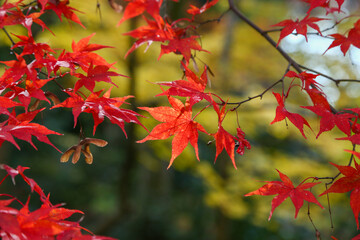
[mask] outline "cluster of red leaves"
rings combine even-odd
[[[94,135],[97,125],[103,121],[105,116],[124,130],[124,122],[140,123],[137,118],[140,115],[131,110],[118,108],[131,96],[120,98],[110,98],[110,89],[100,98],[100,92],[93,91],[97,82],[104,82],[116,85],[110,77],[125,76],[109,70],[113,66],[94,51],[109,47],[102,45],[88,43],[94,34],[72,43],[72,51],[63,50],[59,54],[47,44],[35,42],[31,30],[32,23],[36,23],[49,30],[45,24],[37,18],[53,9],[59,18],[63,17],[83,26],[75,13],[75,9],[68,5],[68,0],[62,1],[39,1],[40,7],[37,11],[27,5],[22,5],[22,0],[15,3],[4,3],[0,8],[0,27],[18,24],[24,25],[27,30],[27,35],[14,35],[20,40],[12,46],[16,59],[0,62],[7,66],[4,73],[0,78],[0,89],[1,97],[0,114],[7,115],[8,119],[0,123],[0,142],[9,141],[19,148],[15,141],[14,137],[27,141],[34,146],[31,140],[31,136],[36,136],[38,140],[52,145],[46,136],[50,134],[59,134],[39,124],[31,122],[41,110],[36,109],[43,102],[50,103],[50,98],[54,104],[59,102],[57,96],[45,90],[50,83],[58,84],[57,79],[69,74],[73,79],[77,79],[73,88],[64,90],[70,96],[62,103],[58,104],[52,108],[68,107],[73,109],[75,126],[80,112],[92,113],[94,120]],[[87,96],[80,90],[84,89],[90,92]],[[17,115],[20,108],[24,109],[22,115]],[[17,112],[13,111],[16,106]]]
[[[23,172],[29,168],[20,166],[14,169],[6,165],[0,165],[0,168],[5,170],[7,174],[0,183],[1,185],[5,179],[10,176],[15,185],[15,177],[19,174],[30,187],[32,192],[36,192],[42,203],[41,207],[39,209],[32,211],[29,210],[29,205],[30,197],[25,204],[13,196],[6,194],[0,194],[4,199],[0,201],[0,236],[2,240],[23,239],[32,239],[81,240],[114,240],[113,238],[107,237],[97,236],[93,234],[88,230],[80,226],[79,222],[67,220],[66,219],[77,213],[82,214],[84,213],[82,211],[63,208],[63,204],[53,205],[49,199],[49,195],[46,195],[38,184],[33,179],[26,176]],[[12,204],[16,202],[22,206],[19,210],[11,206]],[[91,234],[83,234],[84,231]]]
[[[318,83],[316,79],[318,75],[305,72],[298,74],[292,71],[288,71],[284,76],[292,79],[287,92],[282,94],[273,92],[278,104],[275,117],[271,124],[287,119],[297,128],[305,138],[304,125],[308,126],[311,129],[310,125],[304,117],[297,113],[291,113],[286,109],[285,102],[288,99],[290,90],[295,87],[299,87],[301,91],[308,95],[313,105],[311,106],[301,106],[301,108],[308,109],[317,115],[320,119],[319,131],[316,137],[318,138],[323,132],[330,131],[336,126],[347,137],[337,138],[337,140],[347,140],[356,145],[360,143],[360,135],[358,119],[360,112],[360,108],[349,108],[342,111],[335,111],[330,105],[325,94],[321,89],[322,86]],[[267,184],[257,190],[247,194],[244,196],[259,195],[277,195],[272,202],[272,207],[269,218],[269,221],[275,209],[288,197],[290,197],[295,207],[295,219],[299,210],[303,204],[303,200],[315,203],[322,207],[311,192],[304,190],[313,187],[321,182],[301,184],[295,188],[287,176],[278,171],[282,182],[276,181],[268,181]],[[341,166],[332,163],[345,177],[341,178],[332,184],[330,188],[321,194],[320,196],[330,193],[343,193],[352,191],[350,198],[350,205],[354,214],[358,229],[359,229],[358,217],[360,212],[360,181],[359,183],[360,176],[359,172],[360,168],[356,161],[354,161],[355,167],[347,166]],[[360,157],[360,153],[352,151],[347,151],[358,157]],[[300,80],[300,85],[295,82]]]
[[[220,105],[211,97],[215,94],[204,92],[208,81],[206,66],[200,77],[199,77],[187,67],[183,65],[185,72],[186,80],[179,80],[171,82],[162,82],[157,84],[170,87],[157,96],[166,95],[172,107],[159,107],[151,108],[145,107],[139,108],[149,112],[155,120],[162,122],[153,129],[148,136],[137,142],[142,143],[149,140],[160,140],[169,138],[170,136],[174,136],[172,143],[172,156],[168,167],[170,167],[175,159],[185,148],[190,143],[194,147],[197,159],[199,160],[198,149],[198,130],[213,137],[216,145],[216,152],[215,161],[224,148],[230,157],[235,168],[236,168],[235,159],[235,145],[238,145],[237,153],[243,155],[245,147],[251,149],[250,143],[245,138],[245,133],[239,128],[237,129],[238,137],[233,136],[223,128],[222,123],[226,114],[226,103],[218,97],[223,102]],[[207,107],[212,106],[218,115],[218,132],[210,134],[197,122],[193,120],[202,110],[193,117],[192,114],[193,105],[205,99],[208,103]],[[171,96],[186,97],[185,105],[179,100]]]
[[[148,46],[154,42],[158,42],[162,43],[159,58],[164,54],[173,53],[182,55],[187,66],[192,56],[191,50],[202,51],[206,52],[197,41],[198,36],[193,34],[196,28],[194,25],[194,18],[216,4],[219,0],[214,0],[207,2],[200,8],[192,5],[190,7],[187,11],[193,18],[183,18],[172,22],[168,17],[164,19],[160,14],[160,7],[163,1],[161,0],[126,0],[129,2],[126,7],[122,18],[119,23],[120,24],[124,21],[142,14],[147,13],[153,18],[153,20],[149,19],[143,15],[143,17],[148,24],[140,27],[125,34],[137,39],[126,55],[126,56],[143,44],[147,44]]]
[[[277,26],[282,27],[277,45],[287,36],[293,33],[303,35],[307,42],[308,27],[314,28],[321,37],[322,33],[316,22],[332,19],[314,17],[310,17],[312,10],[316,8],[321,8],[325,10],[327,14],[337,12],[341,13],[341,8],[345,0],[336,0],[338,7],[331,7],[330,0],[301,0],[309,5],[309,8],[305,17],[301,20],[296,19],[295,21],[288,19],[282,21],[272,26]],[[334,40],[325,52],[332,48],[339,46],[345,56],[351,45],[355,47],[360,48],[360,19],[354,25],[353,29],[350,29],[347,36],[337,33],[328,35],[327,37],[335,39]],[[338,21],[338,23],[342,21]]]
[[[38,116],[51,108],[72,108],[75,126],[81,112],[92,114],[94,121],[94,134],[98,125],[107,117],[112,123],[117,124],[124,132],[124,122],[130,122],[142,125],[137,118],[141,115],[131,110],[120,108],[130,96],[110,98],[111,88],[102,95],[102,91],[95,91],[97,82],[105,82],[116,86],[111,77],[124,76],[110,70],[113,66],[95,52],[109,46],[88,43],[94,34],[84,38],[77,42],[73,41],[71,51],[61,50],[56,51],[48,44],[35,41],[32,31],[33,23],[40,25],[45,30],[51,31],[40,17],[53,10],[61,21],[63,17],[84,27],[75,13],[77,10],[69,6],[69,0],[40,0],[25,4],[22,0],[10,2],[6,1],[0,6],[0,26],[7,35],[6,26],[21,25],[27,30],[25,35],[8,34],[13,42],[11,50],[15,59],[1,62],[5,67],[4,72],[0,78],[0,146],[5,140],[20,148],[14,138],[28,142],[36,149],[33,138],[50,145],[59,151],[48,139],[48,135],[62,135],[36,122]],[[8,172],[0,184],[10,175],[13,181],[16,175],[21,175],[25,181],[39,196],[43,204],[40,208],[34,211],[29,211],[29,200],[25,204],[8,194],[0,194],[7,199],[0,200],[0,239],[62,239],[66,240],[75,239],[105,239],[113,239],[105,237],[83,234],[83,230],[90,232],[80,226],[79,222],[74,222],[67,219],[75,213],[83,213],[78,210],[72,210],[61,207],[63,205],[53,205],[40,187],[33,179],[26,177],[23,172],[28,168],[18,166],[15,170],[5,164],[0,166]],[[69,96],[61,102],[55,92],[47,91],[52,87],[49,85],[57,85]],[[73,88],[64,89],[61,82],[66,74],[76,81]],[[88,158],[88,163],[92,163],[92,156],[89,148],[84,148]],[[22,206],[19,210],[11,206],[17,201]]]
[[[142,15],[147,24],[125,34],[136,39],[133,45],[126,54],[126,56],[139,47],[144,44],[150,45],[154,42],[158,42],[162,43],[159,58],[164,54],[173,53],[178,54],[182,56],[182,66],[186,79],[183,79],[170,82],[161,82],[156,84],[169,88],[156,96],[167,96],[171,107],[164,106],[152,108],[145,107],[139,108],[149,112],[153,118],[161,122],[150,132],[148,136],[137,142],[141,143],[151,140],[162,140],[174,136],[172,142],[172,154],[168,168],[172,165],[174,159],[178,157],[189,143],[194,147],[197,159],[199,160],[198,147],[198,135],[199,131],[209,135],[213,137],[216,145],[216,154],[215,161],[224,148],[229,156],[236,169],[234,149],[237,145],[237,153],[241,155],[244,154],[244,148],[251,148],[250,144],[245,138],[245,134],[239,127],[237,130],[237,136],[235,137],[223,128],[222,123],[226,114],[226,103],[219,97],[209,92],[205,92],[206,86],[208,82],[208,70],[206,66],[200,77],[193,71],[188,66],[190,59],[194,59],[192,51],[207,51],[203,49],[196,39],[200,36],[193,35],[196,29],[195,22],[195,17],[204,12],[216,4],[218,0],[208,1],[200,7],[191,5],[187,12],[192,18],[184,18],[173,21],[168,17],[164,18],[160,13],[160,8],[162,4],[162,0],[127,0],[127,4],[125,8],[123,17],[118,23],[120,24],[129,19]],[[209,133],[203,128],[201,124],[194,120],[206,107],[213,107],[218,116],[218,131],[215,133]],[[207,106],[194,116],[192,116],[194,105],[201,101],[207,101]],[[178,99],[173,97],[185,97],[185,103]],[[217,103],[213,98],[213,95],[217,97],[221,103]],[[151,18],[145,16],[145,14]]]

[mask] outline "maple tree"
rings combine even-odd
[[[331,163],[339,172],[334,176],[308,176],[296,187],[286,174],[278,171],[281,181],[269,181],[262,187],[245,195],[276,195],[272,201],[269,221],[277,207],[289,196],[295,207],[295,219],[306,200],[324,208],[318,197],[332,193],[345,193],[351,191],[350,206],[353,212],[357,229],[359,229],[360,197],[360,168],[353,156],[360,158],[360,154],[355,148],[360,142],[359,107],[337,109],[331,104],[317,77],[324,77],[338,85],[342,82],[360,82],[355,79],[337,79],[300,64],[281,48],[283,42],[288,35],[303,35],[308,42],[308,35],[315,35],[332,40],[325,53],[338,46],[345,57],[352,47],[360,49],[360,21],[357,16],[347,16],[337,19],[335,13],[341,13],[346,0],[299,0],[308,8],[300,20],[285,19],[268,27],[272,30],[264,30],[247,18],[232,0],[228,0],[228,9],[217,19],[208,21],[221,21],[222,17],[230,12],[260,34],[288,63],[281,78],[259,94],[242,101],[233,102],[212,91],[208,86],[211,67],[196,57],[197,52],[210,53],[201,42],[201,38],[197,31],[204,23],[197,20],[217,4],[219,0],[209,0],[201,5],[187,5],[186,17],[174,20],[162,12],[165,0],[126,0],[124,6],[113,0],[108,1],[115,10],[125,8],[117,25],[141,16],[144,24],[123,34],[134,38],[134,42],[124,57],[128,57],[144,43],[149,48],[155,42],[160,43],[159,59],[168,54],[178,55],[180,64],[179,71],[183,72],[183,79],[157,83],[161,91],[156,97],[166,96],[171,106],[139,107],[139,111],[125,107],[134,96],[111,97],[111,89],[117,86],[111,78],[126,76],[117,72],[113,63],[108,62],[96,51],[112,47],[89,42],[95,33],[71,44],[71,51],[53,48],[50,44],[39,42],[34,38],[34,26],[39,25],[42,31],[48,31],[54,34],[42,16],[53,10],[61,22],[65,19],[86,28],[77,15],[81,11],[72,7],[69,0],[4,1],[0,7],[0,27],[12,44],[9,50],[14,53],[13,60],[0,61],[4,68],[0,81],[0,145],[6,141],[21,149],[14,138],[28,142],[34,149],[33,137],[51,146],[61,153],[60,162],[67,162],[72,155],[72,163],[77,163],[83,153],[86,163],[92,164],[94,159],[90,149],[90,144],[100,147],[107,145],[107,141],[82,135],[78,143],[62,153],[49,139],[49,135],[63,135],[36,121],[36,117],[48,110],[68,108],[72,111],[75,129],[78,123],[80,114],[90,113],[93,120],[93,135],[106,118],[120,127],[126,137],[125,123],[138,124],[149,134],[137,143],[142,143],[152,140],[163,140],[173,136],[169,169],[189,144],[194,148],[196,157],[200,162],[198,142],[200,133],[208,137],[210,145],[215,145],[214,163],[224,149],[236,170],[237,166],[235,154],[245,155],[245,148],[250,151],[251,145],[238,120],[234,129],[225,125],[225,118],[233,113],[241,114],[240,106],[271,92],[277,102],[271,124],[283,122],[294,125],[305,139],[304,125],[312,132],[313,128],[300,111],[296,112],[289,111],[288,100],[299,90],[313,105],[300,107],[313,113],[320,119],[318,137],[325,132],[333,130],[335,126],[346,136],[335,139],[349,141],[353,146],[353,150],[345,150],[351,154],[350,160],[342,165]],[[58,204],[54,205],[34,179],[28,177],[23,173],[28,168],[19,165],[16,169],[4,164],[0,167],[7,172],[1,183],[10,176],[15,184],[15,176],[20,175],[42,202],[40,209],[30,211],[28,201],[24,203],[12,195],[0,193],[0,236],[4,239],[113,239],[108,237],[96,236],[75,221],[65,220],[75,214],[84,214],[79,210],[67,209]],[[217,117],[215,133],[206,129],[197,116],[206,111],[212,111]],[[357,20],[344,34],[336,33],[327,34],[329,30],[334,30],[343,20],[352,17]],[[150,130],[140,121],[143,116],[140,110],[144,110],[160,123]],[[24,26],[26,34],[8,33],[7,28],[15,25]],[[67,96],[63,100],[48,88],[50,83],[54,84]],[[314,195],[311,190],[323,184],[330,187],[318,196]],[[72,78],[72,88],[65,88],[59,79]],[[106,89],[96,90],[100,82],[113,85]],[[307,211],[318,240],[321,235]],[[321,24],[327,21],[334,24],[330,28],[322,29]],[[196,70],[198,62],[204,65],[200,75]],[[270,36],[270,32],[279,32],[278,40]],[[317,10],[323,11],[327,17],[317,17]],[[20,204],[20,209],[13,207],[16,202]]]

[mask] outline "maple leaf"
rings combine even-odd
[[[306,190],[322,182],[308,183],[304,183],[304,181],[295,187],[290,179],[284,174],[277,170],[279,174],[281,181],[264,181],[268,183],[256,190],[245,195],[245,196],[260,195],[273,195],[277,194],[272,201],[272,206],[268,220],[270,220],[274,211],[283,201],[289,197],[292,201],[292,202],[295,207],[295,218],[296,218],[300,209],[303,205],[304,200],[310,202],[314,203],[323,208],[324,208],[317,200],[313,194],[310,191]]]
[[[0,168],[5,170],[12,179],[13,184],[15,185],[15,176],[20,175],[29,186],[30,186],[31,192],[35,191],[40,196],[40,200],[44,202],[48,202],[48,199],[43,191],[39,185],[31,178],[27,177],[24,173],[25,170],[29,169],[29,167],[24,167],[19,165],[16,169],[12,168],[9,166],[4,164],[0,164]]]
[[[8,206],[8,205],[12,203],[14,199],[8,199],[4,200],[0,200],[0,236],[2,235],[1,233],[6,233],[10,234],[11,233],[16,236],[20,236],[21,235],[21,231],[20,231],[18,222],[16,216],[17,216],[19,212],[18,210]]]
[[[34,61],[29,64],[27,64],[25,60],[22,56],[15,54],[17,60],[1,61],[0,62],[6,65],[11,68],[6,70],[4,74],[5,74],[7,78],[13,78],[13,81],[17,81],[21,78],[26,74],[28,80],[37,80],[38,78],[36,69],[34,67]]]
[[[38,18],[44,13],[42,12],[35,12],[28,15],[25,15],[18,6],[16,6],[16,10],[13,10],[7,11],[12,14],[7,16],[2,22],[3,26],[20,24],[24,26],[28,31],[29,36],[33,36],[32,35],[31,27],[33,23],[34,22],[38,24],[42,27],[42,30],[46,29],[52,33],[52,32],[46,25],[43,21]]]
[[[321,91],[315,88],[310,88],[305,90],[311,99],[314,105],[315,106],[326,109],[327,110],[331,110],[330,104],[328,102],[324,93]]]
[[[8,13],[12,12],[9,9],[15,8],[16,5],[12,3],[8,3],[8,0],[4,0],[6,1],[0,6],[0,28],[3,28],[8,21],[7,19],[8,17]],[[18,1],[18,5],[21,2],[23,1]]]
[[[171,96],[190,97],[190,104],[191,106],[203,99],[205,99],[211,103],[211,99],[210,94],[204,93],[208,81],[207,74],[207,70],[206,65],[203,72],[200,78],[184,64],[182,64],[185,71],[185,75],[187,80],[178,80],[170,82],[160,82],[156,84],[164,86],[169,86],[170,88],[160,94],[155,96],[164,96],[162,95]]]
[[[197,37],[198,39],[198,36],[191,36],[186,38],[170,39],[167,45],[161,45],[161,51],[158,59],[160,59],[163,54],[174,53],[182,55],[184,58],[186,63],[188,63],[191,57],[191,50],[195,50],[202,51],[209,53],[208,51],[204,50],[196,40]]]
[[[245,147],[250,150],[251,148],[251,146],[249,142],[245,138],[245,133],[240,129],[242,128],[237,128],[237,137],[234,139],[238,141],[235,144],[235,148],[237,145],[237,149],[236,152],[241,155],[245,154],[244,153]]]
[[[148,46],[154,42],[162,42],[159,60],[163,54],[173,53],[182,55],[187,65],[191,57],[191,50],[195,50],[209,52],[201,48],[200,44],[196,40],[197,36],[188,36],[187,29],[191,28],[191,24],[187,27],[183,28],[177,27],[176,22],[170,24],[166,22],[161,18],[156,21],[149,20],[144,17],[148,25],[140,27],[134,30],[124,34],[125,35],[129,35],[135,38],[138,38],[126,54],[125,58],[133,51],[142,45],[147,42]],[[191,21],[188,19],[180,19],[186,21]]]
[[[120,98],[110,98],[111,88],[104,93],[100,98],[100,96],[103,90],[96,92],[91,93],[85,100],[77,94],[70,91],[65,91],[70,97],[63,102],[52,107],[51,109],[55,108],[62,107],[72,108],[72,112],[74,117],[74,127],[76,126],[78,117],[82,112],[91,113],[94,119],[94,123],[93,134],[95,134],[96,129],[99,124],[103,122],[105,116],[113,123],[118,125],[122,130],[127,137],[124,126],[125,128],[124,122],[130,122],[135,123],[140,125],[146,129],[140,122],[137,117],[141,115],[131,110],[127,109],[123,109],[119,108],[126,100],[133,96],[128,96]]]
[[[325,9],[326,10],[326,14],[332,13],[332,12],[336,11],[340,12],[341,7],[344,2],[344,0],[336,0],[337,4],[338,4],[338,8],[336,8],[330,7],[330,0],[302,0],[302,1],[307,3],[310,4],[310,8],[307,12],[308,16],[309,14],[314,8],[321,7]]]
[[[334,38],[334,40],[324,53],[324,54],[330,49],[339,46],[344,55],[345,56],[351,45],[356,46],[354,47],[360,48],[360,20],[358,20],[354,25],[354,27],[350,29],[347,37],[338,33],[329,35]]]
[[[351,141],[352,144],[360,144],[360,134],[354,134],[354,135],[346,137],[340,138],[336,138],[336,140],[347,140]]]
[[[81,12],[69,6],[68,7],[69,1],[70,0],[59,0],[54,2],[52,1],[48,1],[47,3],[49,4],[45,7],[45,11],[49,9],[54,11],[61,21],[62,21],[62,15],[69,20],[70,20],[78,24],[84,28],[86,27],[81,23],[81,22],[77,15],[73,12],[76,11]]]
[[[276,115],[274,119],[270,124],[274,124],[275,123],[283,120],[286,118],[290,120],[294,125],[294,126],[298,128],[302,135],[306,138],[303,128],[305,124],[307,126],[311,129],[311,128],[307,121],[299,114],[295,113],[291,113],[286,110],[284,102],[285,98],[284,96],[274,92],[273,93],[276,98],[279,105],[277,106],[276,111]]]
[[[317,138],[319,137],[321,133],[332,130],[336,125],[342,132],[343,132],[347,135],[350,136],[351,132],[351,126],[349,120],[355,116],[351,114],[339,112],[340,113],[333,114],[330,109],[322,108],[324,107],[314,106],[302,106],[302,108],[308,109],[315,113],[316,114],[321,117],[320,124],[320,128],[319,132],[316,137]]]
[[[160,7],[162,3],[162,0],[126,0],[129,1],[124,11],[124,14],[120,21],[119,20],[118,26],[126,20],[133,18],[142,14],[146,11],[147,12],[155,19],[157,19],[161,18],[160,15]]]
[[[279,40],[278,41],[277,46],[278,46],[281,40],[295,31],[296,31],[296,33],[304,36],[307,42],[307,28],[308,26],[314,29],[322,36],[321,32],[318,25],[314,22],[316,22],[324,20],[328,20],[328,19],[313,17],[309,17],[308,14],[305,18],[299,21],[298,19],[295,21],[288,19],[271,26],[279,26],[284,27],[281,31]]]
[[[21,40],[14,45],[13,45],[11,49],[16,49],[14,48],[22,47],[22,52],[19,56],[30,55],[34,54],[36,61],[42,60],[46,53],[47,54],[51,52],[54,53],[56,52],[47,44],[43,43],[36,43],[33,38],[32,36],[25,36],[17,35],[13,34]]]
[[[161,140],[169,138],[170,136],[174,136],[172,143],[172,154],[168,168],[170,168],[175,158],[179,156],[183,151],[189,142],[194,147],[197,159],[199,160],[198,151],[198,130],[207,134],[206,130],[198,123],[193,120],[192,115],[192,110],[190,106],[189,99],[187,99],[185,105],[179,100],[175,98],[169,96],[168,99],[172,107],[164,107],[164,106],[152,108],[146,107],[139,108],[150,113],[153,118],[163,123],[161,123],[154,127],[147,137],[137,142],[141,143],[145,142],[149,140]]]
[[[92,32],[92,34],[84,38],[80,39],[77,44],[74,40],[72,43],[72,47],[73,53],[68,52],[60,55],[57,61],[69,64],[72,71],[76,69],[78,65],[87,73],[89,67],[91,63],[94,65],[104,65],[112,68],[112,64],[107,63],[107,61],[97,54],[92,51],[99,50],[105,48],[111,48],[113,47],[103,45],[95,44],[89,44],[90,39],[96,34]]]
[[[209,0],[207,0],[207,1],[203,6],[199,8],[193,5],[190,5],[190,9],[186,10],[188,11],[186,12],[190,14],[194,16],[193,17],[196,15],[201,14],[211,7],[215,5],[216,3],[217,5],[218,0],[213,0],[209,2]]]
[[[111,81],[110,75],[111,76],[118,76],[127,77],[124,75],[122,75],[112,71],[108,71],[110,67],[103,65],[99,65],[94,67],[92,63],[91,64],[87,72],[87,77],[82,74],[75,74],[75,76],[81,78],[75,83],[74,90],[75,92],[84,85],[89,91],[93,92],[93,90],[95,86],[95,82],[107,82],[112,84],[117,87],[117,85]]]
[[[311,88],[309,87],[316,88],[314,87],[318,88],[321,86],[320,84],[316,82],[315,78],[320,75],[316,74],[313,74],[305,72],[302,72],[299,74],[292,71],[288,71],[285,76],[291,78],[299,78],[302,82],[302,89],[303,89],[307,90]]]
[[[38,209],[30,213],[28,206],[28,201],[25,206],[20,210],[20,213],[17,218],[22,232],[25,236],[27,236],[31,239],[35,239],[39,236],[55,236],[69,229],[78,228],[79,224],[76,222],[62,221],[75,213],[83,214],[83,212],[76,210],[72,210],[63,208],[59,208],[60,205],[56,206],[52,206],[47,203],[45,203]]]
[[[226,111],[226,103],[221,107],[219,108],[218,104],[214,101],[212,99],[212,104],[214,109],[218,115],[218,129],[216,133],[211,135],[213,135],[214,136],[216,145],[216,151],[215,162],[220,153],[225,149],[229,156],[232,162],[235,169],[237,169],[235,161],[235,153],[234,155],[235,147],[235,138],[221,126],[226,114],[225,109]]]
[[[11,108],[17,106],[21,106],[22,104],[15,102],[10,99],[6,97],[0,96],[0,114],[10,115],[10,112],[6,109]]]
[[[343,193],[347,192],[352,191],[350,197],[350,205],[352,209],[357,225],[357,229],[359,229],[359,219],[358,219],[360,211],[360,166],[354,159],[355,168],[350,166],[344,166],[338,165],[334,163],[330,163],[338,169],[344,176],[333,183],[330,188],[325,191],[318,196],[321,196],[330,193]],[[360,153],[349,150],[344,150],[354,155],[358,158],[360,158]]]
[[[52,144],[46,136],[51,134],[58,135],[62,135],[54,131],[50,130],[44,126],[36,123],[31,122],[36,115],[36,114],[45,109],[44,108],[32,112],[24,113],[15,116],[15,113],[13,113],[13,117],[9,118],[7,121],[0,123],[0,145],[5,141],[9,141],[19,149],[20,148],[15,141],[14,137],[28,142],[36,149],[38,148],[33,144],[32,140],[32,136],[34,136],[40,141],[50,145],[60,152],[62,152]]]

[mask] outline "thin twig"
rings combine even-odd
[[[10,35],[5,28],[2,28],[3,32],[7,35],[8,39],[11,41],[12,45],[15,45],[15,43],[11,36]]]
[[[229,12],[230,12],[231,9],[230,8],[228,9],[224,12],[217,18],[216,19],[212,19],[201,22],[199,22],[197,28],[201,26],[202,25],[213,22],[215,22],[219,23],[224,16]]]
[[[332,81],[337,85],[335,86],[340,86],[338,85],[342,82],[359,82],[360,84],[360,80],[356,79],[335,79],[325,74],[315,70],[299,64],[299,66],[303,69],[307,70],[324,77]]]
[[[249,98],[240,102],[232,103],[226,103],[229,105],[238,105],[229,111],[233,111],[240,107],[242,104],[250,101],[254,99],[258,98],[262,99],[263,95],[275,86],[281,82],[284,89],[283,81],[285,77],[285,76],[290,69],[290,64],[289,64],[284,74],[283,74],[282,78],[272,84],[261,93],[257,95],[252,97],[247,97]]]

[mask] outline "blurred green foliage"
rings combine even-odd
[[[238,170],[233,169],[230,159],[223,152],[214,165],[215,150],[213,144],[207,144],[210,138],[201,133],[199,140],[200,163],[196,161],[193,149],[189,147],[175,161],[171,169],[165,170],[171,155],[171,140],[135,144],[148,133],[139,126],[132,126],[128,141],[120,129],[106,121],[99,126],[95,136],[110,142],[105,148],[91,147],[95,163],[88,165],[81,159],[77,165],[59,162],[60,154],[48,145],[37,142],[38,152],[28,144],[20,141],[21,151],[5,142],[0,149],[1,162],[13,166],[21,165],[29,166],[28,175],[36,180],[50,195],[53,203],[66,203],[66,207],[83,210],[86,214],[82,224],[96,233],[124,239],[208,239],[314,239],[314,229],[308,219],[306,205],[301,209],[298,218],[294,220],[294,208],[289,200],[277,208],[271,221],[267,222],[272,197],[255,197],[245,198],[244,194],[259,188],[263,183],[256,180],[278,180],[277,168],[287,175],[297,184],[309,176],[331,176],[337,171],[327,163],[345,164],[349,156],[341,149],[352,147],[347,143],[333,140],[341,135],[337,132],[323,134],[319,139],[315,139],[318,129],[314,119],[310,123],[314,130],[306,129],[307,140],[303,139],[296,128],[280,123],[269,126],[274,117],[276,102],[270,91],[261,101],[256,99],[240,107],[238,114],[238,120],[252,146],[251,150],[236,159]],[[157,61],[160,50],[159,45],[154,44],[144,53],[145,46],[134,52],[130,68],[128,60],[123,57],[133,41],[121,34],[130,30],[128,21],[116,28],[120,15],[115,13],[105,1],[99,1],[101,8],[97,8],[96,1],[72,0],[71,5],[85,14],[78,14],[87,29],[65,22],[61,23],[52,15],[48,15],[44,21],[50,22],[49,27],[56,34],[38,31],[36,37],[37,41],[49,43],[54,48],[71,48],[71,43],[96,32],[91,42],[115,47],[98,52],[110,62],[115,62],[116,70],[121,74],[132,75],[131,79],[118,77],[112,80],[120,87],[112,90],[112,96],[135,94],[134,106],[155,106],[166,103],[166,97],[153,97],[160,92],[159,87],[151,82],[179,80],[182,76],[179,56],[167,55]],[[203,48],[212,53],[197,53],[196,60],[201,72],[205,61],[215,75],[210,77],[212,91],[233,102],[258,94],[282,77],[287,65],[278,53],[253,30],[228,13],[220,21],[207,24],[198,29]],[[348,196],[333,194],[331,198],[332,217],[335,225],[335,233],[331,232],[329,213],[310,204],[312,219],[326,240],[332,234],[346,240],[354,235],[355,223],[349,204]],[[239,2],[244,13],[262,28],[269,29],[271,25],[289,17],[302,16],[306,10],[299,7],[294,1],[276,0],[244,0]],[[65,136],[51,137],[52,142],[63,151],[79,141],[80,124],[73,129],[73,117],[70,110],[55,109],[45,112],[38,120],[50,129],[60,132]],[[296,43],[291,50],[291,54],[302,63],[309,64],[316,69],[317,64],[328,73],[352,77],[359,77],[356,67],[341,56],[314,54],[304,51]],[[329,88],[342,93],[334,104],[338,106],[355,105],[360,101],[357,94],[349,93],[350,84],[341,84],[339,90],[331,83],[326,83]],[[217,127],[217,117],[212,111],[204,111],[197,119],[210,132],[215,132]],[[14,192],[21,200],[26,201],[29,190],[19,182],[15,189],[9,181],[1,185],[2,192]],[[298,91],[292,98],[294,111],[299,111],[308,118],[314,117],[311,113],[295,106],[309,103]],[[10,41],[1,33],[0,50],[1,61],[11,59],[9,52]],[[80,122],[86,136],[92,137],[92,117],[81,114]],[[170,18],[182,17],[187,1],[170,5]],[[227,1],[220,1],[218,5],[209,11],[208,18],[216,18],[227,9]],[[235,134],[237,118],[236,113],[229,113],[225,126],[228,131]],[[149,130],[157,124],[153,119],[141,119]],[[63,79],[59,82],[66,87],[72,87],[71,79]],[[24,29],[17,27],[7,29],[16,34],[24,33]],[[316,195],[325,190],[322,185],[313,190]],[[327,197],[321,197],[320,202],[327,208]],[[142,25],[139,18],[134,24]],[[35,208],[38,203],[34,200],[32,204]],[[110,87],[103,84],[99,89]],[[278,33],[272,33],[275,40]]]

